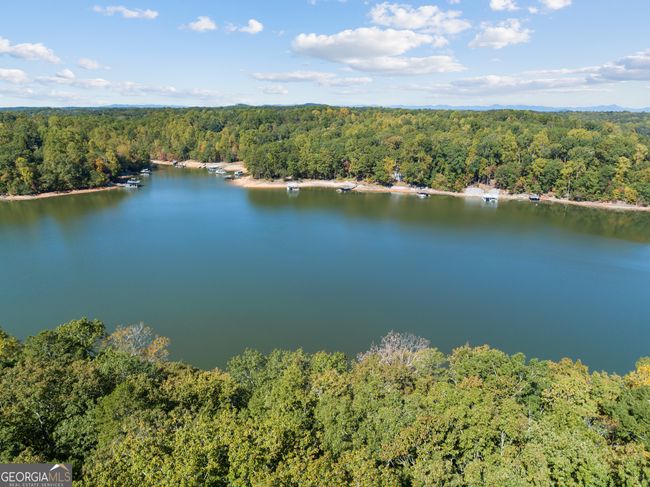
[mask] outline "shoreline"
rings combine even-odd
[[[177,161],[185,165],[184,168],[195,169],[206,169],[209,167],[213,167],[222,168],[228,171],[242,171],[246,174],[248,172],[243,161],[205,163],[195,160],[187,160],[183,161]],[[150,164],[173,167],[173,161],[157,160],[152,159]]]
[[[402,184],[387,186],[372,183],[349,180],[326,180],[307,179],[292,182],[300,188],[325,188],[336,189],[354,186],[350,191],[365,193],[384,193],[414,195],[422,192],[432,196],[448,196],[460,198],[480,198],[481,194],[464,193],[426,188],[421,189]],[[583,201],[576,201],[542,195],[539,202],[568,205],[615,211],[625,211],[650,212],[650,206],[640,206],[623,203]],[[30,195],[0,195],[0,201],[25,201],[105,191],[119,189],[117,185],[97,187],[59,192],[49,192]],[[285,189],[288,182],[283,180],[256,179],[248,175],[228,181],[232,185],[249,189]],[[185,168],[194,169],[205,169],[209,167],[217,167],[225,169],[231,172],[238,171],[248,172],[243,161],[208,163],[204,163],[193,160],[181,161],[185,164]],[[512,194],[501,192],[498,200],[509,201],[528,201],[528,194]],[[151,160],[151,164],[172,167],[174,162],[161,160]]]
[[[104,186],[96,188],[89,188],[58,192],[48,192],[29,195],[0,195],[0,201],[25,201],[73,195],[106,191],[111,190],[120,189],[120,187],[116,185],[109,186]]]
[[[425,193],[434,196],[447,196],[463,198],[481,198],[481,195],[464,193],[426,188],[420,189],[404,185],[383,186],[378,184],[345,180],[309,180],[294,181],[293,183],[300,188],[329,188],[336,189],[353,186],[355,187],[350,190],[355,192],[374,193],[411,194]],[[569,205],[608,210],[623,211],[650,212],[650,207],[639,206],[622,203],[598,202],[582,202],[547,196],[540,196],[540,202]],[[275,180],[255,179],[251,176],[245,176],[240,178],[229,181],[233,185],[249,189],[285,189],[288,182],[281,180]],[[498,200],[509,201],[529,201],[528,194],[510,194],[501,192]]]

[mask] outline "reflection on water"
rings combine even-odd
[[[640,356],[649,355],[650,214],[608,211],[524,202],[500,202],[497,207],[484,205],[482,201],[440,196],[422,200],[409,195],[367,194],[304,189],[294,196],[282,190],[244,190],[203,171],[169,169],[157,170],[140,191],[114,191],[0,204],[0,325],[21,338],[83,315],[102,319],[110,326],[143,321],[172,339],[172,356],[204,367],[223,366],[229,358],[248,347],[268,351],[274,348],[336,349],[354,355],[391,329],[416,333],[446,352],[467,342],[543,358],[573,357],[595,368],[626,372]]]
[[[118,190],[104,191],[31,200],[19,201],[0,201],[0,228],[7,228],[11,226],[22,226],[37,225],[41,219],[51,219],[62,225],[68,222],[73,222],[83,217],[95,214],[105,209],[117,206],[129,195],[128,190]]]
[[[565,232],[628,240],[643,243],[650,243],[650,214],[643,212],[604,210],[549,203],[533,203],[526,201],[501,201],[497,204],[485,202],[478,198],[462,198],[447,196],[436,196],[423,200],[410,195],[361,193],[339,194],[330,190],[316,189],[304,189],[292,199],[280,191],[247,191],[249,202],[261,209],[290,209],[298,211],[322,211],[338,213],[347,217],[392,221],[402,224],[417,225],[423,228],[441,226],[457,228],[485,229],[512,228],[522,231],[529,229],[539,230],[541,226],[552,228]]]

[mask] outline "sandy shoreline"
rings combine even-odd
[[[231,172],[240,171],[247,172],[243,161],[227,162],[205,163],[194,160],[188,160],[184,161],[178,161],[185,165],[185,168],[196,169],[205,169],[209,167],[219,167]],[[152,164],[156,165],[173,166],[173,161],[157,160],[151,160]]]
[[[421,189],[402,184],[387,186],[350,180],[321,180],[307,179],[291,183],[301,188],[329,188],[333,189],[348,188],[355,192],[409,194],[414,195],[420,193],[465,198],[481,198],[478,194],[462,193],[425,188]],[[650,212],[650,208],[622,203],[594,202],[581,202],[547,196],[541,196],[541,201],[551,203],[620,211]],[[63,192],[50,192],[33,195],[0,195],[0,201],[22,201],[88,193],[120,189],[117,185],[94,188],[74,190]],[[244,176],[230,181],[235,186],[252,189],[285,189],[288,182],[281,180],[256,179],[251,176]],[[204,163],[193,160],[182,161],[188,169],[205,169],[209,167],[219,167],[231,172],[239,171],[248,172],[243,161],[210,163]],[[509,194],[502,191],[499,196],[499,200],[508,201],[528,201],[528,194]],[[156,165],[173,166],[173,161],[151,160],[152,164]]]
[[[331,188],[335,189],[355,186],[351,191],[360,192],[411,194],[425,193],[431,195],[440,195],[464,198],[480,198],[480,195],[430,189],[420,189],[404,185],[383,186],[369,183],[352,181],[316,180],[303,180],[292,183],[302,188]],[[541,196],[541,201],[553,203],[611,210],[650,212],[650,207],[635,206],[623,203],[591,202],[581,202],[546,196]],[[287,182],[280,180],[269,180],[255,179],[250,176],[246,176],[231,181],[231,184],[245,188],[258,189],[277,189],[286,188]],[[528,201],[528,194],[509,194],[501,192],[498,200],[513,201]]]
[[[119,186],[103,186],[96,188],[82,189],[60,192],[49,192],[32,195],[0,195],[0,201],[22,201],[40,199],[56,197],[98,192],[119,189]]]

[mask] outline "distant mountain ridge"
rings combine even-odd
[[[619,105],[614,104],[610,105],[604,105],[580,107],[555,107],[532,105],[483,105],[465,106],[443,105],[394,105],[389,108],[416,109],[445,110],[460,110],[479,111],[502,110],[519,110],[545,112],[645,112],[650,112],[650,107],[636,108],[623,107]]]
[[[643,113],[650,112],[650,107],[636,108],[624,107],[616,104],[578,107],[558,107],[535,105],[454,105],[334,105],[315,103],[304,103],[302,104],[271,104],[253,105],[241,104],[217,107],[204,107],[208,108],[241,107],[281,107],[318,106],[332,106],[356,108],[384,108],[418,110],[481,111],[508,110],[514,110],[544,112],[620,112]],[[112,104],[98,106],[32,107],[23,106],[7,107],[0,107],[0,111],[22,111],[52,109],[70,110],[83,109],[141,109],[172,108],[194,108],[198,106],[192,105],[141,104]]]

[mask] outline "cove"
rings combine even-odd
[[[283,190],[249,190],[233,187],[219,178],[200,171],[161,168],[139,190],[84,194],[32,201],[0,202],[0,326],[22,338],[83,315],[104,320],[109,327],[143,321],[171,340],[172,357],[203,367],[224,366],[229,358],[250,347],[266,352],[274,348],[341,351],[354,356],[392,329],[422,335],[446,353],[458,345],[485,345],[542,359],[579,358],[591,368],[625,373],[639,357],[650,354],[650,214],[512,201],[490,206],[478,201],[442,196],[421,200],[409,195],[338,193],[332,190],[304,189],[294,196]]]

